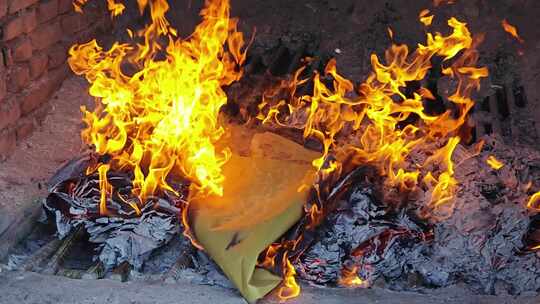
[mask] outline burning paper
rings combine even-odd
[[[358,86],[340,74],[335,59],[329,61],[324,71],[306,75],[305,68],[298,69],[291,79],[264,93],[257,117],[262,124],[302,131],[304,140],[317,140],[321,145],[321,153],[312,152],[290,141],[268,133],[254,135],[247,155],[230,152],[239,148],[224,136],[226,132],[220,119],[220,109],[228,102],[223,87],[241,79],[245,55],[243,35],[236,30],[237,20],[230,18],[228,0],[207,0],[201,13],[202,21],[188,38],[180,38],[164,16],[169,7],[166,0],[138,1],[140,11],[150,10],[151,24],[139,32],[130,31],[131,43],[116,43],[106,51],[95,40],[71,47],[69,63],[74,72],[85,77],[91,84],[89,93],[97,99],[97,108],[92,111],[83,108],[85,127],[82,137],[94,150],[95,157],[83,163],[75,162],[55,177],[46,207],[55,214],[59,233],[64,235],[75,225],[84,225],[96,242],[102,244],[99,258],[110,266],[126,261],[139,268],[152,250],[169,241],[182,213],[186,235],[191,236],[194,245],[208,253],[249,301],[255,301],[283,282],[277,293],[283,300],[300,294],[294,274],[322,282],[338,277],[341,284],[349,286],[368,286],[379,276],[400,276],[404,272],[403,255],[435,285],[441,286],[451,281],[436,263],[427,264],[426,245],[432,241],[440,209],[452,209],[458,187],[453,156],[471,131],[466,122],[482,79],[489,75],[486,67],[477,66],[478,54],[476,47],[483,37],[473,37],[465,23],[455,18],[448,19],[449,34],[428,33],[424,43],[411,50],[405,45],[392,45],[381,58],[371,55],[373,72]],[[414,206],[415,214],[404,203],[421,192],[423,206]],[[114,1],[107,1],[112,15],[121,13],[124,6]],[[433,16],[425,9],[419,16],[425,26],[431,25]],[[528,224],[524,220],[519,231],[508,239],[514,243]],[[509,251],[516,246],[498,240],[495,245]],[[298,88],[308,83],[313,84],[311,92],[301,94]],[[473,248],[462,246],[460,253],[473,260],[478,257],[463,252]],[[406,93],[410,83],[419,83],[418,88]],[[529,206],[537,205],[538,195],[532,195]],[[124,71],[127,65],[137,72],[130,74]],[[511,226],[499,231],[505,237]],[[435,79],[435,88],[424,84]],[[375,194],[384,187],[384,198]],[[489,159],[491,166],[500,166],[494,159]],[[478,230],[484,232],[492,226],[481,226]],[[322,255],[328,264],[317,263]],[[455,266],[447,273],[459,273]],[[435,5],[453,1],[434,1]],[[333,227],[320,226],[329,222]]]

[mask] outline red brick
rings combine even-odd
[[[16,130],[16,138],[17,142],[19,142],[29,137],[32,133],[34,129],[35,125],[34,120],[32,119],[25,119],[24,121],[20,122],[19,121],[19,125]]]
[[[61,30],[59,22],[55,22],[50,24],[46,24],[38,28],[30,34],[30,38],[34,49],[40,50],[45,49],[51,46],[57,42],[62,38],[63,34]]]
[[[18,16],[6,22],[5,26],[3,28],[4,33],[3,36],[3,40],[6,41],[10,40],[20,35],[25,32],[25,28],[24,21],[25,17],[23,16]]]
[[[9,7],[9,13],[12,14],[16,12],[26,8],[38,2],[40,0],[10,0]],[[7,0],[3,0],[1,1],[5,1]]]
[[[3,99],[6,97],[7,93],[6,78],[4,74],[2,73],[0,73],[0,106],[3,102]]]
[[[7,1],[3,0],[1,1],[0,2],[0,18],[2,18],[7,15],[8,8]]]
[[[28,33],[32,32],[37,26],[37,15],[35,10],[33,9],[31,10],[30,10],[23,15],[24,17],[24,24],[25,32]]]
[[[12,54],[14,61],[19,62],[25,61],[31,58],[32,54],[32,45],[29,38],[25,37],[21,37],[14,41],[11,45]]]
[[[73,0],[59,0],[58,7],[58,12],[61,14],[68,12],[73,10]]]
[[[37,19],[38,23],[42,23],[44,22],[52,19],[58,15],[58,0],[51,0],[44,2],[40,3],[37,9]]]
[[[71,34],[75,33],[79,31],[83,28],[84,20],[82,15],[78,13],[74,12],[71,13],[62,18],[61,23],[62,29],[65,33],[70,34]]]
[[[7,66],[8,67],[12,66],[14,61],[13,60],[11,49],[10,49],[6,47],[1,47],[0,45],[0,54],[1,52],[0,59],[1,59],[0,63],[0,71],[5,70]]]
[[[22,91],[26,87],[30,81],[30,73],[28,65],[24,64],[23,65],[19,65],[12,67],[8,76],[8,91],[13,93]]]
[[[21,114],[21,112],[18,104],[12,99],[0,105],[0,131],[10,125],[12,125],[20,118]]]
[[[43,74],[43,72],[47,69],[48,61],[48,55],[42,52],[38,52],[40,53],[35,53],[32,57],[29,62],[30,74],[31,79],[33,80],[37,78]]]
[[[16,147],[16,136],[14,131],[4,130],[6,131],[0,132],[0,161],[5,161],[14,151]]]
[[[25,91],[24,95],[21,99],[21,110],[23,115],[26,115],[31,112],[38,108],[43,104],[47,102],[48,100],[60,85],[64,79],[67,74],[67,69],[64,67],[60,67],[54,70],[51,70],[46,74],[41,77],[38,81],[34,83]]]
[[[67,48],[60,44],[58,44],[54,46],[47,50],[48,56],[48,64],[49,68],[54,68],[66,63],[67,55]]]

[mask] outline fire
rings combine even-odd
[[[288,100],[275,101],[276,92],[269,92],[263,96],[258,118],[264,122],[301,129],[305,138],[316,138],[323,144],[323,156],[312,163],[324,173],[339,169],[342,160],[350,160],[354,164],[375,164],[385,176],[387,185],[409,190],[419,185],[427,189],[431,199],[430,207],[435,207],[451,201],[457,181],[453,177],[454,172],[452,158],[453,151],[461,139],[462,130],[468,114],[474,104],[471,94],[480,87],[480,80],[488,75],[488,68],[476,66],[478,55],[475,47],[482,39],[473,39],[465,23],[452,18],[447,21],[453,32],[447,36],[437,33],[427,33],[427,44],[419,44],[415,51],[409,52],[407,45],[392,45],[385,53],[386,65],[375,55],[371,56],[373,71],[361,85],[355,88],[353,82],[338,74],[335,60],[329,61],[323,76],[333,78],[333,84],[329,86],[321,80],[321,75],[317,72],[313,77],[314,88],[310,95],[295,96],[297,87],[308,80],[300,78],[303,68],[298,71],[291,80],[281,83],[281,89],[289,91]],[[438,115],[427,114],[424,107],[434,100],[434,93],[424,87],[407,97],[402,91],[408,82],[423,80],[432,66],[431,59],[436,56],[443,58],[443,74],[455,83],[446,99],[453,105]],[[411,159],[419,151],[432,153],[425,159]],[[333,157],[328,157],[331,152]]]
[[[491,155],[486,159],[486,163],[492,168],[496,170],[497,170],[501,169],[504,165],[504,163],[498,160],[495,156]]]
[[[364,288],[369,287],[369,283],[366,281],[360,278],[357,273],[357,268],[358,267],[354,266],[350,269],[346,267],[342,268],[341,273],[341,275],[338,282],[341,286],[350,287],[360,287]]]
[[[523,43],[524,41],[519,35],[516,27],[508,23],[509,22],[505,19],[504,18],[501,22],[501,24],[504,30],[519,41],[519,42]]]
[[[188,39],[177,38],[175,29],[170,26],[164,14],[170,9],[166,0],[138,1],[142,13],[149,6],[152,23],[143,30],[133,34],[134,40],[130,43],[115,43],[109,50],[105,50],[94,40],[87,43],[73,46],[70,50],[69,65],[76,74],[85,76],[91,85],[89,92],[98,100],[96,109],[92,111],[82,108],[87,127],[82,133],[83,139],[94,147],[98,154],[111,156],[110,167],[100,166],[99,170],[102,183],[102,214],[106,209],[106,170],[111,169],[134,173],[133,191],[142,201],[159,190],[175,191],[168,183],[168,179],[187,178],[194,183],[201,194],[222,194],[222,165],[228,160],[230,153],[227,147],[218,148],[216,144],[225,131],[218,121],[220,107],[228,101],[222,87],[239,79],[243,72],[237,67],[243,63],[246,54],[240,50],[244,44],[243,35],[236,30],[237,20],[229,18],[229,5],[227,0],[208,0],[201,13],[202,21]],[[109,0],[109,9],[119,13],[124,9]],[[130,74],[123,71],[127,64],[137,71]],[[164,36],[169,43],[164,46],[158,43]],[[78,0],[79,4],[87,1]]]
[[[538,210],[540,210],[540,191],[534,193],[529,199],[527,203],[527,208]]]
[[[125,8],[125,7],[122,3],[118,3],[113,0],[107,0],[107,5],[108,9],[113,17],[122,14]],[[83,13],[83,6],[90,0],[74,0],[73,3],[74,10],[79,13]]]
[[[431,25],[433,20],[434,15],[429,15],[430,11],[427,9],[425,9],[420,12],[419,17],[420,22],[427,26]]]
[[[278,290],[278,295],[281,300],[285,300],[297,297],[300,293],[300,287],[295,279],[296,271],[295,269],[289,260],[286,253],[283,258],[284,270],[284,277],[282,285],[284,285]]]

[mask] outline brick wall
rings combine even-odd
[[[85,14],[80,14],[73,11],[72,0],[0,0],[0,161],[6,159],[15,149],[17,142],[29,136],[43,118],[47,111],[47,102],[51,96],[59,87],[70,71],[66,61],[68,47],[77,42],[84,42],[93,38],[98,32],[108,30],[111,26],[110,18],[104,5],[105,1],[95,1],[85,5]]]

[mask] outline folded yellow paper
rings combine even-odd
[[[302,158],[317,157],[317,154],[306,150],[301,146],[291,142],[296,148],[286,144],[289,155],[285,160],[278,160],[267,155],[261,156],[258,152],[256,157],[245,157],[234,155],[222,169],[225,177],[223,197],[213,196],[202,198],[195,197],[190,201],[189,218],[194,235],[210,257],[214,260],[247,300],[253,302],[262,297],[281,283],[280,277],[256,266],[259,254],[297,222],[303,214],[303,207],[309,187],[298,190],[304,184],[309,186],[313,181],[314,172],[309,159],[298,159],[290,155],[291,150],[299,149]]]

